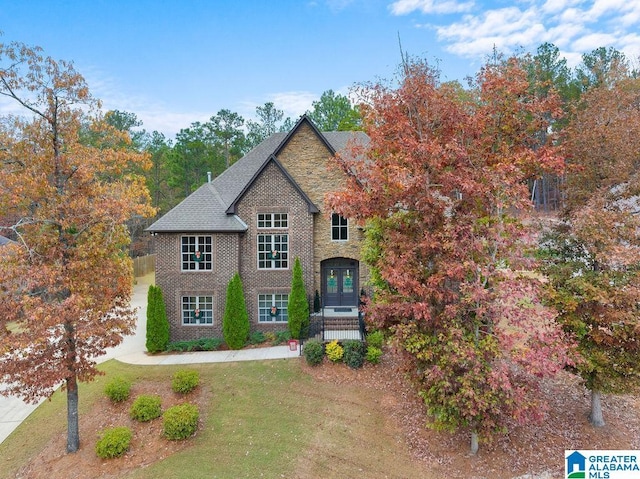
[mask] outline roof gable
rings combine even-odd
[[[274,163],[279,169],[285,177],[308,205],[308,211],[311,213],[317,213],[320,211],[317,207],[295,181],[288,172],[281,164],[274,155],[271,155],[268,160],[263,163],[263,164],[253,177],[246,185],[235,200],[231,204],[226,211],[229,214],[236,214],[238,204],[257,179],[267,167],[269,164]]]
[[[316,213],[320,210],[302,189],[278,160],[278,153],[282,151],[303,125],[308,125],[321,142],[326,146],[329,154],[333,155],[345,147],[349,139],[360,135],[365,142],[369,138],[362,132],[333,132],[321,133],[307,116],[303,115],[289,133],[275,133],[263,141],[212,181],[203,185],[149,227],[146,231],[155,232],[241,232],[247,229],[246,224],[235,215],[238,203],[268,165],[272,162],[280,169],[285,177],[309,205],[309,212]]]

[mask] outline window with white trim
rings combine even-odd
[[[212,271],[212,236],[181,236],[181,264],[182,271]]]
[[[258,294],[259,322],[264,323],[269,322],[286,323],[288,320],[288,302],[289,294],[273,293],[271,294]]]
[[[348,220],[342,216],[334,212],[331,217],[331,233],[333,241],[348,241]]]
[[[288,213],[258,213],[257,218],[257,224],[258,228],[264,229],[269,228],[288,228]]]
[[[213,296],[182,296],[182,325],[213,325]]]
[[[257,236],[258,256],[258,269],[287,269],[289,252],[288,245],[288,234],[278,234],[274,235],[268,234],[261,234]]]

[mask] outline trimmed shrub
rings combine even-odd
[[[357,369],[363,366],[365,353],[364,348],[364,343],[358,340],[348,340],[343,342],[343,360],[350,368]]]
[[[140,395],[134,401],[130,409],[130,417],[135,420],[142,422],[150,421],[161,416],[162,412],[161,405],[161,397],[157,395]]]
[[[174,392],[182,394],[186,394],[190,392],[198,386],[199,382],[199,373],[194,370],[180,370],[174,374],[172,382],[172,388]]]
[[[381,349],[384,342],[384,335],[382,331],[377,330],[367,334],[366,339],[368,345],[376,348]]]
[[[367,347],[366,356],[366,360],[371,363],[374,364],[378,364],[383,353],[382,349],[370,345]]]
[[[116,377],[106,384],[104,391],[111,401],[116,402],[122,402],[128,399],[130,395],[131,386],[131,382],[121,377]]]
[[[194,405],[186,403],[181,405],[174,406],[166,410],[163,416],[163,434],[167,439],[174,440],[178,440],[185,439],[193,435],[197,430],[199,415],[198,408]]]
[[[321,341],[313,339],[304,343],[303,353],[307,363],[312,366],[318,365],[322,363],[324,355],[324,347]]]
[[[302,268],[299,258],[297,256],[294,263],[291,287],[288,302],[288,327],[292,339],[299,339],[308,332],[309,322],[309,305],[307,301],[307,296],[304,284]]]
[[[225,309],[223,317],[223,333],[224,339],[229,348],[235,350],[241,349],[245,344],[248,338],[250,329],[249,319],[244,296],[242,282],[238,273],[236,272],[228,284],[226,298]]]
[[[193,351],[214,351],[219,349],[224,342],[224,340],[220,338],[202,338],[194,340],[172,342],[167,345],[166,351],[188,352]]]
[[[103,430],[95,446],[95,451],[98,457],[104,459],[108,459],[122,456],[129,449],[132,437],[132,433],[129,427],[120,426]]]
[[[339,344],[337,340],[334,340],[326,345],[325,349],[327,357],[333,362],[337,362],[341,361],[343,357],[344,351],[343,347]]]
[[[321,302],[319,292],[316,288],[315,292],[313,306],[314,313],[316,313],[320,312],[321,308]]]
[[[169,342],[170,336],[170,326],[167,318],[166,311],[161,288],[150,284],[148,292],[147,309],[146,338],[146,348],[148,352],[155,353],[165,351]]]
[[[274,343],[275,342],[277,337],[275,332],[270,331],[268,331],[264,333],[265,339],[265,341],[270,341],[268,342]]]

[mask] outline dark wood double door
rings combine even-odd
[[[332,307],[349,306],[358,306],[358,261],[345,258],[335,258],[322,262],[322,291],[324,302],[324,306]]]

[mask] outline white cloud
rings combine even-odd
[[[434,13],[439,14],[458,13],[470,11],[474,5],[474,1],[464,2],[459,2],[455,0],[397,0],[389,6],[390,11],[395,15],[406,15],[415,11],[419,11],[424,14],[429,14]]]
[[[561,53],[572,67],[578,64],[583,53],[588,53],[599,47],[613,47],[623,52],[630,59],[637,58],[640,51],[640,38],[636,32],[640,17],[640,0],[524,0],[513,6],[502,8],[483,8],[480,3],[473,4],[473,11],[450,10],[450,13],[459,13],[449,24],[438,24],[436,19],[430,17],[427,27],[436,31],[438,40],[446,50],[460,57],[475,60],[483,59],[496,48],[503,53],[512,53],[521,47],[530,51],[544,42],[552,43],[561,49]],[[415,14],[415,24],[426,25],[420,22],[424,14],[437,13],[440,7],[454,3],[449,0],[442,2],[435,0],[396,0],[388,6],[395,15]],[[458,2],[458,6],[470,4]]]
[[[597,48],[613,44],[616,40],[615,36],[605,33],[592,33],[581,36],[574,41],[571,46],[573,50],[584,52],[591,52]]]
[[[283,110],[285,117],[290,116],[294,121],[312,107],[312,103],[320,99],[320,95],[318,94],[306,91],[293,91],[289,92],[283,92],[270,94],[267,101],[271,101],[279,109]]]

